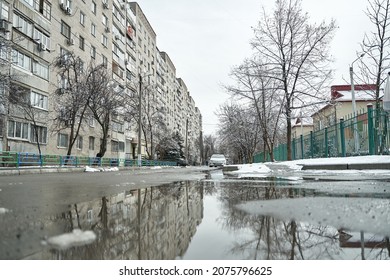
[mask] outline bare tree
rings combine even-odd
[[[88,106],[90,98],[90,93],[87,89],[88,80],[93,68],[84,69],[84,63],[81,58],[70,52],[59,55],[54,62],[57,67],[58,79],[58,87],[55,92],[55,96],[53,100],[55,113],[54,120],[54,130],[60,132],[68,129],[70,133],[68,146],[67,155],[71,155],[73,147],[79,135],[85,117],[88,111]]]
[[[284,102],[283,95],[281,95],[276,80],[267,76],[267,72],[261,65],[261,63],[249,60],[245,60],[243,64],[233,69],[230,76],[236,81],[237,85],[225,87],[233,98],[239,101],[247,103],[248,102],[253,109],[260,127],[260,132],[263,144],[263,150],[269,152],[271,160],[274,160],[273,151],[274,145],[280,133],[280,124]]]
[[[237,104],[225,104],[220,106],[220,109],[218,114],[220,123],[221,125],[219,131],[221,147],[227,146],[231,152],[235,155],[234,161],[241,163],[253,163],[253,156],[258,147],[260,135],[259,130],[260,130],[260,126],[256,118],[256,114],[253,114],[253,110]]]
[[[103,157],[107,150],[107,145],[111,122],[112,115],[122,116],[125,112],[126,105],[126,97],[125,90],[115,82],[113,81],[107,68],[103,64],[91,68],[89,72],[90,73],[86,81],[87,86],[86,89],[90,98],[89,99],[88,106],[95,120],[99,123],[102,135],[101,139],[102,139],[97,157]]]
[[[317,24],[310,23],[308,14],[301,11],[301,0],[277,0],[274,12],[270,16],[263,8],[263,11],[258,25],[255,29],[255,37],[252,43],[263,69],[266,69],[268,77],[276,80],[284,96],[284,112],[286,119],[288,160],[292,160],[292,147],[291,143],[292,137],[292,115],[294,109],[300,108],[306,104],[315,102],[314,99],[323,98],[318,94],[324,89],[324,85],[329,79],[332,73],[329,69],[330,57],[329,52],[330,42],[333,37],[336,26],[334,19],[328,25],[324,22]]]
[[[150,75],[146,74],[147,75],[140,75],[138,83],[135,87],[139,90],[133,93],[129,100],[128,113],[132,118],[138,120],[141,118],[141,129],[146,150],[147,155],[149,159],[154,159],[156,154],[156,147],[161,140],[166,136],[166,130],[167,128],[164,117],[164,107],[159,106],[158,95],[155,84],[150,79]],[[140,114],[140,105],[139,94],[141,94],[141,117]]]
[[[388,65],[390,61],[390,53],[387,49],[390,39],[389,27],[390,25],[390,0],[369,0],[366,14],[370,21],[373,25],[374,29],[370,34],[366,34],[361,45],[362,51],[361,56],[365,55],[365,59],[360,61],[361,79],[367,84],[376,84],[375,97],[376,108],[380,108],[380,90],[386,79],[389,67]]]
[[[205,135],[204,138],[203,142],[204,148],[204,153],[203,157],[207,162],[209,158],[210,158],[212,154],[216,152],[216,142],[217,140],[215,136],[211,135]]]

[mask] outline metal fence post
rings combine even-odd
[[[296,160],[296,140],[294,137],[292,140],[292,159],[295,160]]]
[[[301,152],[301,159],[304,159],[304,143],[303,136],[301,133],[300,138]]]
[[[325,127],[325,157],[327,158],[329,153],[328,140],[328,127]]]
[[[375,155],[375,138],[374,136],[375,132],[374,128],[373,111],[373,106],[372,104],[368,104],[367,106],[368,128],[368,134],[369,150],[369,154],[371,155]]]
[[[310,131],[310,154],[311,158],[314,158],[314,136],[313,131]]]
[[[341,147],[341,151],[342,157],[346,157],[346,153],[345,138],[344,121],[344,120],[342,117],[340,120],[340,133]]]

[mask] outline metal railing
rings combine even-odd
[[[100,167],[125,167],[138,166],[138,161],[134,160],[118,158],[105,158],[91,157],[73,156],[51,155],[41,155],[33,153],[25,153],[2,151],[0,154],[0,167],[18,168],[25,167],[81,167],[85,166]],[[176,166],[176,162],[170,161],[146,160],[142,160],[142,166]]]
[[[361,112],[355,116],[348,116],[344,119],[342,119],[336,124],[317,131],[312,132],[308,135],[292,139],[292,160],[315,158],[340,157],[367,155],[386,155],[390,154],[389,113],[381,109],[375,109],[369,105],[366,112]],[[287,160],[287,144],[283,143],[273,149],[274,160],[279,161],[283,161]],[[260,152],[254,155],[254,162],[261,162],[266,161],[270,161],[269,153]]]

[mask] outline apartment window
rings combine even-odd
[[[63,21],[61,21],[61,34],[65,36],[65,37],[69,39],[71,36],[71,30],[70,26]]]
[[[89,150],[93,151],[95,148],[95,137],[90,136],[89,139]]]
[[[85,41],[84,37],[80,36],[79,37],[79,48],[82,50],[86,49],[85,48]]]
[[[107,26],[108,22],[108,20],[107,15],[106,17],[103,13],[102,18],[102,22],[104,26]]]
[[[10,19],[9,18],[9,6],[2,2],[0,2],[0,10],[1,8],[0,14],[0,18],[6,20]]]
[[[13,63],[18,66],[28,71],[31,71],[31,58],[26,55],[22,53],[17,50],[13,50],[13,56],[12,54],[13,59]]]
[[[102,45],[107,48],[108,46],[108,40],[107,35],[106,37],[103,33],[102,38]]]
[[[124,128],[123,124],[122,124],[118,122],[113,121],[112,124],[112,130],[116,132],[124,132]]]
[[[93,1],[92,1],[91,6],[91,10],[95,15],[96,13],[96,9],[97,7],[95,2]]]
[[[31,142],[36,143],[39,141],[39,143],[43,144],[47,144],[47,127],[31,125],[31,137],[30,135]]]
[[[58,136],[57,142],[57,146],[61,148],[67,148],[68,146],[68,134],[59,133]]]
[[[35,75],[47,80],[49,79],[49,66],[47,65],[42,64],[36,61],[34,61],[33,64],[33,72]]]
[[[50,49],[51,47],[51,39],[46,35],[39,30],[35,28],[34,31],[34,38],[37,42],[42,43],[45,45],[46,45],[47,49]]]
[[[92,23],[91,26],[91,34],[94,36],[96,36],[96,25]]]
[[[108,61],[107,56],[106,58],[103,54],[102,56],[103,64],[105,67],[106,69],[108,66]]]
[[[91,56],[94,60],[96,57],[96,48],[93,46],[91,46]]]
[[[32,90],[30,98],[31,97],[30,101],[32,106],[35,107],[46,110],[48,110],[48,97],[45,95],[33,91]]]
[[[76,143],[76,147],[78,150],[82,150],[83,146],[83,138],[82,136],[78,136],[77,139]]]
[[[17,138],[21,139],[28,140],[28,123],[25,123],[17,121],[10,120],[9,122],[8,120],[8,137],[13,138]]]
[[[124,142],[112,140],[111,143],[111,152],[124,152]]]
[[[45,0],[39,0],[39,12],[46,18],[50,20],[51,18],[51,6],[50,2],[49,2]]]
[[[85,26],[85,14],[84,13],[80,11],[80,24],[84,26]]]
[[[123,78],[124,71],[123,70],[117,63],[113,62],[112,65],[112,69],[113,73],[114,73],[121,78]]]
[[[14,14],[13,21],[13,26],[18,28],[17,29],[17,30],[32,38],[33,32],[33,25],[25,19],[22,17],[16,14]]]

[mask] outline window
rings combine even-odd
[[[45,0],[39,0],[39,12],[46,18],[50,20],[51,18],[51,6],[49,2]]]
[[[65,23],[64,21],[61,21],[61,34],[65,36],[65,37],[69,39],[71,36],[71,30],[70,26]]]
[[[102,56],[103,64],[105,67],[106,69],[108,66],[108,61],[107,56],[106,58],[103,54]]]
[[[80,11],[80,24],[84,26],[85,26],[85,14],[84,13]]]
[[[9,18],[9,6],[4,3],[5,2],[0,2],[0,7],[1,9],[0,14],[0,18],[6,20],[10,19]]]
[[[28,140],[28,123],[24,123],[17,121],[10,120],[9,122],[8,120],[8,137],[13,138],[17,138],[21,139]]]
[[[123,124],[122,124],[118,122],[114,122],[113,120],[112,125],[112,130],[118,132],[122,132],[124,131],[123,126],[124,128]]]
[[[108,40],[107,35],[106,37],[103,33],[102,38],[102,45],[107,48],[108,46]]]
[[[112,65],[112,69],[113,73],[114,73],[121,78],[123,78],[124,71],[123,70],[117,63],[113,62]]]
[[[104,26],[107,26],[108,22],[108,20],[107,15],[106,17],[103,13],[102,18],[102,22]]]
[[[83,146],[83,138],[82,136],[78,136],[77,139],[76,144],[76,148],[80,150],[82,150]]]
[[[91,26],[91,34],[94,36],[96,36],[96,25],[92,23]]]
[[[125,144],[124,142],[112,140],[111,143],[111,152],[124,152],[124,144]]]
[[[82,50],[86,49],[85,48],[85,41],[84,37],[80,36],[79,37],[79,48]]]
[[[42,43],[45,45],[46,45],[47,49],[50,49],[51,47],[51,39],[46,35],[39,30],[38,29],[34,29],[34,38],[37,42]]]
[[[34,61],[33,64],[33,73],[38,76],[44,79],[48,80],[49,78],[49,66],[47,65],[42,64],[36,61]]]
[[[39,93],[33,91],[31,92],[31,96],[30,103],[31,101],[31,106],[46,110],[48,109],[48,97]]]
[[[57,142],[57,146],[63,148],[67,148],[68,146],[68,134],[59,133],[58,136]]]
[[[33,32],[33,28],[32,24],[22,17],[16,14],[14,14],[13,21],[13,26],[18,28],[17,29],[17,30],[32,38]]]
[[[91,10],[95,15],[96,13],[96,9],[97,7],[95,2],[93,1],[92,1],[91,6]]]
[[[31,125],[31,137],[30,135],[31,142],[36,143],[38,142],[42,144],[47,144],[47,127],[37,126]],[[38,138],[38,141],[37,140]]]
[[[91,46],[91,56],[94,60],[96,57],[96,48],[93,46]]]
[[[91,136],[89,138],[89,150],[93,151],[95,147],[95,138]]]
[[[31,71],[31,58],[26,55],[22,53],[17,50],[13,50],[13,56],[12,54],[13,62],[14,64],[28,71]]]

